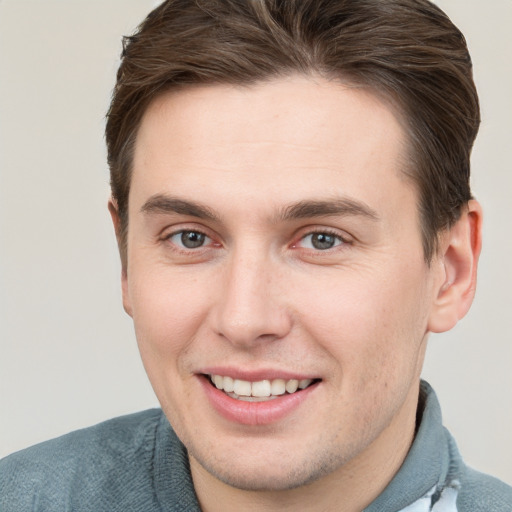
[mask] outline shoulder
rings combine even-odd
[[[6,511],[74,509],[72,505],[73,500],[90,501],[92,511],[94,500],[104,500],[107,494],[116,494],[116,488],[121,481],[132,488],[144,486],[143,480],[149,478],[143,466],[151,467],[157,427],[162,417],[161,409],[154,409],[113,419],[34,446],[13,454],[0,461],[0,510]]]
[[[453,481],[458,489],[457,508],[458,512],[512,512],[512,487],[494,477],[475,470],[466,465],[459,452],[455,441],[445,428],[445,433],[448,440],[449,462],[449,480]]]
[[[49,465],[54,468],[59,465],[68,467],[78,463],[82,466],[89,461],[99,462],[98,459],[128,457],[145,448],[144,441],[147,436],[151,436],[160,420],[162,413],[160,409],[153,409],[108,420],[94,426],[75,431],[57,438],[33,446],[15,453],[0,461],[3,479],[6,468],[18,470],[27,467],[31,472],[43,470]]]
[[[498,479],[466,467],[463,473],[457,504],[459,512],[510,512],[512,509],[512,487],[511,487]]]

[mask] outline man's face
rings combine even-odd
[[[193,471],[206,471],[228,484],[247,489],[288,489],[310,481],[408,445],[413,432],[419,379],[432,305],[441,276],[424,262],[417,208],[417,193],[402,173],[406,143],[403,130],[390,109],[366,91],[319,79],[293,77],[250,87],[210,86],[169,93],[153,102],[145,114],[136,142],[129,208],[127,274],[123,282],[125,308],[133,318],[143,363],[167,417],[188,449]]]

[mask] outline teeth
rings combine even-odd
[[[281,395],[285,394],[286,390],[286,381],[283,379],[276,379],[272,381],[271,386],[271,394],[274,395]]]
[[[262,380],[264,381],[260,381],[252,383],[252,396],[257,397],[269,397],[271,393],[271,385],[269,380]]]
[[[238,395],[241,396],[251,396],[251,382],[236,379],[234,382],[234,387],[233,392]]]
[[[304,389],[308,387],[312,382],[312,380],[310,379],[303,379],[299,381],[299,386],[298,384],[299,389]]]
[[[299,381],[295,379],[292,379],[286,382],[286,391],[289,393],[294,393],[298,388]]]
[[[213,382],[218,389],[223,389],[223,377],[218,375],[214,375],[216,376],[213,376]]]
[[[234,390],[234,379],[233,379],[230,377],[221,377],[222,380],[223,378],[223,382],[222,387],[225,392],[233,392]]]
[[[238,379],[233,379],[227,376],[225,377],[218,375],[211,375],[210,378],[213,384],[219,389],[224,391],[234,398],[238,398],[242,400],[259,401],[252,398],[259,399],[271,398],[285,394],[286,392],[290,394],[306,388],[312,383],[312,379],[305,379],[299,380],[295,379],[285,380],[283,379],[265,380],[254,382],[246,381]]]

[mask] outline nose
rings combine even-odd
[[[292,324],[290,312],[286,306],[282,286],[282,279],[278,263],[272,263],[268,257],[262,256],[248,256],[233,254],[224,270],[214,315],[214,324],[217,334],[239,347],[249,349],[262,342],[275,340],[283,338],[290,331]]]

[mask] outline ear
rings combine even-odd
[[[128,315],[132,316],[131,300],[130,302],[127,274],[126,247],[123,247],[121,232],[121,223],[117,205],[114,199],[110,198],[108,203],[108,207],[112,220],[120,253],[121,257],[122,270],[121,275],[123,306]]]
[[[481,249],[482,237],[482,210],[480,204],[475,200],[471,200],[454,226],[442,235],[440,252],[436,260],[439,270],[440,277],[436,285],[434,302],[429,319],[428,330],[437,333],[448,331],[467,313],[472,303],[476,288],[477,266]]]

